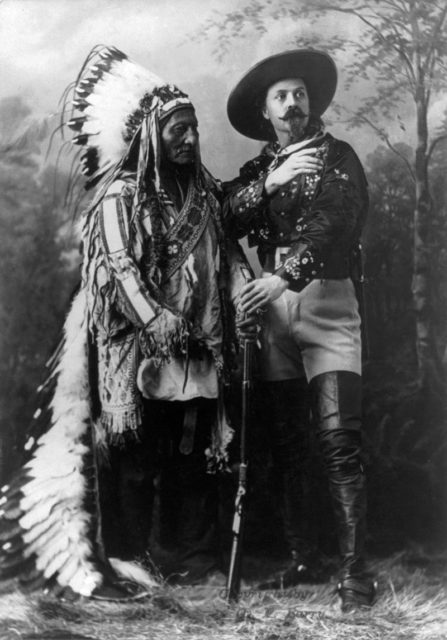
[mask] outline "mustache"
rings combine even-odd
[[[296,106],[289,107],[283,117],[279,118],[283,120],[288,120],[298,118],[304,118],[309,116],[309,114],[304,112],[298,105],[294,105]]]
[[[185,145],[177,149],[176,154],[176,156],[181,154],[185,152],[192,153],[196,153],[196,148],[190,145]]]

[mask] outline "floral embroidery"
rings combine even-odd
[[[172,242],[168,244],[166,248],[168,255],[174,255],[178,254],[179,248],[178,243],[176,242]]]
[[[238,209],[241,213],[244,209],[256,208],[254,207],[258,206],[261,200],[261,195],[259,186],[254,182],[247,186],[239,195],[241,202],[238,207]]]
[[[300,265],[300,260],[298,256],[294,258],[290,258],[284,262],[284,267],[285,271],[291,276],[295,279],[299,279],[301,274]]]
[[[268,239],[268,238],[270,235],[270,231],[268,227],[264,226],[259,229],[259,235],[264,239]]]
[[[329,150],[329,144],[326,140],[317,150],[315,154],[317,158],[324,160],[326,160]]]
[[[321,179],[321,175],[317,174],[312,175],[305,175],[303,194],[306,198],[311,199],[314,195],[318,184]]]
[[[295,280],[302,278],[302,266],[305,266],[305,271],[309,269],[314,262],[314,258],[309,251],[305,251],[301,256],[293,256],[287,259],[284,263],[284,268],[287,274],[291,276]]]
[[[334,172],[336,175],[336,177],[342,180],[347,181],[349,180],[349,178],[348,174],[344,173],[341,173],[339,169],[336,168],[335,167]]]

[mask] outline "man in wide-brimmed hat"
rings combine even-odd
[[[292,563],[279,582],[288,586],[313,579],[313,542],[298,525],[305,500],[300,468],[304,445],[302,435],[306,430],[306,411],[299,398],[303,365],[309,387],[311,408],[320,450],[324,460],[337,527],[342,563],[338,590],[344,611],[373,603],[375,588],[365,569],[363,556],[366,508],[365,479],[361,456],[361,324],[354,284],[359,265],[359,237],[368,209],[367,184],[360,161],[350,146],[325,132],[321,117],[332,101],[337,83],[336,67],[330,56],[320,51],[305,49],[288,51],[265,59],[248,71],[231,93],[228,102],[228,116],[235,129],[247,137],[268,142],[260,155],[243,166],[237,179],[227,185],[227,229],[235,238],[247,235],[250,246],[257,245],[263,276],[245,286],[241,295],[242,309],[249,314],[265,309],[265,325],[261,355],[261,371],[272,412],[270,427],[275,456],[283,466],[286,532],[292,555]]]

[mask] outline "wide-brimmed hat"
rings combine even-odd
[[[274,136],[273,130],[262,114],[262,103],[270,86],[283,79],[294,78],[300,78],[305,82],[309,97],[311,113],[316,116],[321,116],[330,104],[335,93],[337,82],[337,71],[334,61],[327,53],[311,49],[301,49],[288,51],[265,58],[250,69],[237,84],[230,94],[227,105],[227,111],[229,119],[234,128],[245,136],[259,140],[267,140]]]

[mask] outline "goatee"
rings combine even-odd
[[[295,118],[290,120],[291,126],[291,142],[294,143],[299,141],[304,135],[306,127],[302,120],[297,118]]]

